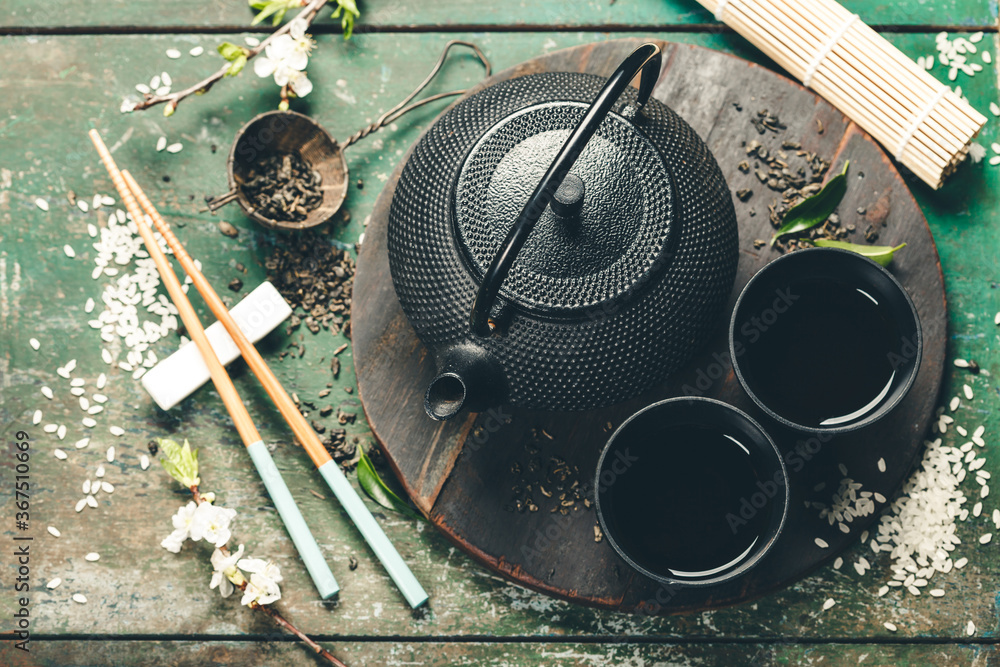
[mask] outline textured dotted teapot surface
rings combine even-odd
[[[609,115],[569,171],[582,179],[585,190],[581,212],[565,219],[548,207],[537,223],[504,284],[501,296],[518,304],[543,310],[592,307],[621,296],[652,270],[672,240],[673,189],[665,164],[655,147],[630,122],[618,115]],[[523,110],[499,122],[474,147],[461,172],[456,195],[455,211],[459,238],[477,277],[482,276],[499,250],[508,230],[571,132],[584,116],[588,105],[562,102],[537,105]]]
[[[729,189],[711,153],[691,128],[669,109],[652,98],[635,124],[614,113],[607,118],[571,173],[579,173],[587,189],[581,221],[618,226],[603,232],[592,225],[585,233],[599,246],[595,251],[566,243],[565,222],[545,213],[519,257],[500,295],[506,303],[502,333],[483,339],[470,333],[469,318],[481,274],[536,184],[537,159],[519,174],[492,145],[503,145],[512,156],[531,147],[534,137],[569,132],[606,81],[602,77],[573,73],[546,73],[501,82],[466,99],[444,114],[415,146],[403,170],[391,206],[388,233],[390,269],[397,296],[418,337],[436,355],[451,345],[469,342],[482,346],[503,370],[511,404],[538,409],[579,410],[609,405],[631,398],[663,380],[692,356],[718,321],[733,284],[738,260],[738,229]],[[621,188],[621,218],[610,218],[606,212],[588,217],[588,204]],[[523,125],[541,130],[528,136],[512,117],[520,111]],[[614,108],[618,110],[636,98],[631,87]],[[521,180],[498,179],[505,170]],[[506,139],[505,131],[520,139],[515,144]],[[556,240],[555,247],[545,248],[543,240]],[[593,150],[608,150],[602,162],[599,157]],[[514,215],[500,218],[497,208]],[[593,180],[601,173],[609,182]]]

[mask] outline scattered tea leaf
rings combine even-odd
[[[405,514],[414,518],[423,519],[424,517],[410,507],[408,503],[391,490],[376,472],[372,463],[365,452],[363,447],[359,447],[360,455],[357,467],[359,483],[367,494],[380,505],[387,509]]]
[[[772,247],[780,236],[805,231],[825,221],[836,208],[846,193],[846,176],[850,161],[846,161],[842,172],[829,180],[817,194],[807,198],[790,209],[786,213],[782,227],[775,233],[770,242]]]
[[[893,259],[894,253],[905,247],[907,243],[903,243],[895,247],[859,244],[826,239],[817,239],[813,240],[805,239],[800,239],[800,241],[813,244],[818,247],[827,247],[838,248],[854,252],[869,258],[883,266],[887,266]]]

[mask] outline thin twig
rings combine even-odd
[[[204,93],[211,89],[213,85],[226,76],[231,63],[227,61],[224,66],[215,73],[201,81],[183,90],[165,95],[144,94],[143,100],[135,105],[131,111],[141,111],[160,104],[168,104],[169,113],[165,115],[171,115],[176,109],[180,102],[191,95]],[[264,50],[276,37],[289,33],[293,20],[304,19],[307,25],[311,25],[322,8],[327,4],[329,0],[311,0],[308,4],[303,0],[304,8],[294,19],[275,31],[257,46],[252,48],[248,48],[247,63]]]
[[[316,643],[285,619],[274,609],[270,606],[262,606],[255,602],[251,604],[251,608],[260,610],[272,618],[274,622],[296,636],[304,643],[308,646],[318,655],[324,658],[337,667],[346,667],[346,665],[339,660],[332,654]]]

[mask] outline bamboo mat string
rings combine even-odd
[[[852,14],[830,37],[828,41],[816,55],[811,63],[807,67],[803,80],[803,84],[808,87],[819,66],[830,54],[833,49],[844,36],[854,23],[859,18],[857,14]]]
[[[928,104],[916,117],[901,139],[894,154],[895,160],[900,161],[903,154],[913,136],[947,92],[947,89],[941,89]]]

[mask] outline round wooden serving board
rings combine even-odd
[[[550,413],[505,407],[441,423],[430,420],[423,411],[423,393],[434,371],[432,361],[401,310],[391,283],[386,247],[386,231],[390,203],[402,166],[396,169],[377,202],[358,261],[353,300],[353,344],[360,396],[375,436],[410,497],[442,532],[484,565],[518,583],[567,600],[609,609],[663,613],[710,609],[749,600],[797,580],[854,542],[876,515],[853,521],[849,535],[828,524],[806,500],[828,503],[842,478],[837,464],[844,464],[851,478],[890,498],[903,482],[922,447],[942,381],[946,336],[946,301],[938,255],[925,219],[893,164],[878,145],[829,104],[796,83],[756,64],[700,47],[663,42],[663,69],[654,96],[678,112],[705,140],[718,161],[733,192],[746,187],[755,191],[748,203],[737,201],[742,253],[729,307],[750,277],[778,254],[766,246],[755,250],[754,240],[771,238],[767,205],[779,196],[736,167],[747,156],[742,143],[757,139],[770,149],[789,139],[831,161],[838,172],[847,158],[851,160],[847,193],[838,210],[845,224],[857,224],[859,242],[867,225],[885,220],[878,243],[907,245],[890,267],[915,301],[924,330],[924,354],[916,384],[896,411],[870,429],[823,443],[803,443],[768,420],[744,394],[730,368],[725,322],[688,367],[658,389],[625,404],[582,413]],[[609,422],[614,427],[639,408],[658,399],[690,393],[692,387],[747,411],[773,434],[790,468],[792,505],[783,535],[765,559],[738,583],[709,588],[671,592],[629,569],[606,542],[595,540],[596,512],[582,507],[563,515],[551,511],[558,501],[535,492],[536,512],[509,511],[515,497],[511,488],[525,476],[511,471],[531,458],[525,447],[534,429],[545,428],[538,457],[544,468],[555,456],[578,468],[581,481],[591,481]],[[617,40],[558,51],[501,72],[473,90],[532,72],[577,71],[607,76],[641,41]],[[788,129],[761,137],[749,121],[763,108],[780,117]],[[813,541],[819,536],[830,545],[823,550]],[[885,459],[886,473],[878,470],[879,458]]]

